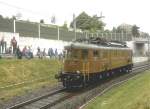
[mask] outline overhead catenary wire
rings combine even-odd
[[[0,4],[7,6],[11,8],[16,9],[19,11],[21,10],[22,11],[32,14],[36,15],[40,15],[44,17],[47,17],[47,13],[35,11],[25,8],[20,7],[6,2],[2,1],[0,1]]]

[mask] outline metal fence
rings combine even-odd
[[[113,33],[99,32],[95,33],[83,32],[77,32],[66,30],[57,26],[55,26],[49,25],[30,22],[25,21],[21,21],[9,19],[6,19],[0,18],[0,31],[5,32],[12,32],[19,33],[20,37],[32,37],[49,39],[56,40],[71,41],[77,38],[81,38],[96,37],[100,37],[105,38],[109,40],[129,41],[132,40],[132,35],[128,33]]]

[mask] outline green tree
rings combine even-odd
[[[0,15],[0,18],[3,19],[3,17],[4,16]]]
[[[116,32],[119,33],[125,32],[126,30],[120,26],[118,26]]]
[[[70,27],[74,28],[74,23],[76,23],[76,28],[80,29],[84,31],[86,30],[90,31],[95,32],[98,30],[103,30],[103,27],[106,25],[101,21],[98,19],[100,18],[96,16],[98,15],[95,15],[92,17],[87,14],[88,13],[82,12],[82,13],[78,15],[80,16],[78,16],[71,22]]]
[[[10,19],[16,20],[16,16],[12,16],[12,18]]]
[[[43,23],[44,25],[44,20],[42,19],[41,18],[40,23]]]
[[[115,28],[114,26],[111,32],[116,32],[117,30],[116,26]]]
[[[132,25],[123,23],[124,24],[122,24],[118,26],[116,31],[119,33],[123,33],[121,32],[126,33],[131,33],[132,31]]]
[[[110,33],[112,32],[108,29],[104,30],[105,33]]]
[[[89,24],[88,23],[89,19],[90,21],[90,16],[84,12],[82,12],[78,17],[74,18],[75,19],[71,22],[70,27],[74,28],[74,23],[76,23],[76,28],[81,29],[83,30],[88,29]]]
[[[63,29],[68,30],[67,22],[65,21],[62,27]]]
[[[95,32],[98,30],[103,30],[103,28],[105,24],[101,21],[100,21],[98,16],[96,15],[95,15],[91,18],[90,25],[90,31]]]
[[[132,28],[132,35],[135,37],[139,37],[140,36],[139,29],[141,27],[139,27],[135,25],[133,25]]]

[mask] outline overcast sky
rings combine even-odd
[[[20,19],[26,19],[38,21],[43,18],[46,22],[51,22],[50,18],[54,15],[55,17],[56,15],[56,24],[62,25],[66,20],[69,24],[73,17],[73,12],[77,16],[82,12],[84,11],[90,15],[94,15],[95,14],[100,15],[101,11],[105,17],[103,20],[106,24],[106,28],[112,29],[113,26],[117,26],[123,23],[131,24],[135,24],[140,27],[140,30],[150,33],[150,22],[149,24],[150,18],[150,12],[149,14],[150,9],[150,5],[149,0],[0,0],[0,13],[4,16],[9,16],[15,15],[18,13],[22,13],[22,18]]]

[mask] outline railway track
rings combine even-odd
[[[53,107],[49,108],[50,109],[82,109],[89,101],[97,96],[101,96],[102,95],[106,92],[110,90],[115,87],[117,87],[123,83],[129,80],[130,79],[136,77],[134,76],[138,74],[142,74],[141,72],[145,71],[145,70],[149,69],[149,63],[140,63],[135,65],[132,71],[132,73],[129,73],[125,75],[123,75],[119,77],[103,82],[95,87],[92,88],[83,93],[81,93],[73,98],[68,100],[68,101],[62,103]]]
[[[29,100],[18,104],[16,104],[10,107],[6,108],[7,109],[46,109],[51,107],[54,108],[59,108],[64,109],[62,108],[61,107],[61,101],[62,103],[66,100],[75,98],[75,96],[81,96],[79,95],[87,92],[89,91],[87,89],[82,91],[79,93],[74,93],[66,91],[65,87],[60,89],[56,90],[52,92],[50,92],[46,94],[44,94],[40,96]],[[141,63],[134,65],[132,72],[124,76],[128,76],[125,78],[129,78],[135,75],[144,70],[149,68],[149,63]],[[106,81],[106,85],[105,87],[105,83],[102,85],[100,85],[104,87],[100,89],[102,90],[100,91],[104,90],[113,84],[117,84],[115,83],[125,80],[122,76],[122,79],[115,80],[117,81],[113,83],[108,83],[108,85]],[[91,91],[95,89],[89,89]],[[70,101],[69,101],[70,103],[72,102]]]
[[[133,74],[136,72],[137,72],[144,70],[148,70],[144,68],[149,68],[150,67],[150,63],[146,62],[148,63],[142,63],[135,65],[134,65],[132,70]]]
[[[40,100],[43,100],[49,96],[52,96],[59,93],[63,91],[65,89],[61,88],[63,89],[56,90],[52,92],[44,94],[44,95],[38,97],[25,101],[21,103],[16,104],[6,109],[14,109],[25,108],[23,109],[28,108],[30,108],[28,106],[33,103],[35,103]]]
[[[13,106],[6,108],[7,109],[45,109],[54,105],[55,105],[60,102],[72,96],[72,94],[65,91],[67,89],[63,88],[60,88],[62,89],[59,89],[49,93],[43,95],[29,100],[18,104],[16,104]]]

